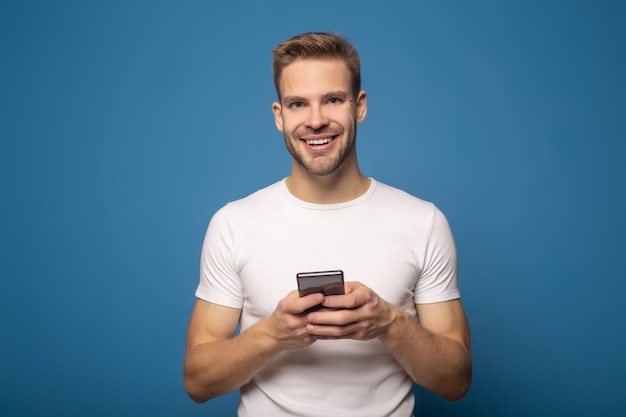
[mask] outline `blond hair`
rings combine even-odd
[[[273,55],[273,74],[275,87],[279,100],[281,100],[281,94],[279,85],[281,76],[284,68],[299,59],[316,58],[333,58],[342,60],[346,65],[351,75],[351,82],[352,94],[355,99],[361,88],[360,63],[360,57],[355,47],[347,40],[342,36],[334,33],[326,32],[310,32],[295,36],[281,43],[272,51]]]

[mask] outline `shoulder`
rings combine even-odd
[[[449,224],[447,219],[443,212],[432,202],[417,197],[405,191],[383,183],[377,182],[375,190],[372,197],[372,216],[387,224],[393,224],[400,225],[407,230],[420,231],[421,236],[430,236],[434,233],[448,233],[449,228]]]
[[[236,229],[256,226],[265,218],[273,216],[273,211],[280,205],[280,201],[284,199],[282,188],[282,181],[280,181],[258,190],[240,199],[231,201],[223,206],[213,214],[208,228],[219,228],[225,230],[232,230]]]
[[[282,198],[282,183],[284,181],[279,181],[256,191],[242,198],[228,202],[228,203],[219,209],[217,213],[235,215],[239,213],[246,214],[252,210],[257,211],[274,204]]]
[[[387,210],[416,213],[427,214],[433,215],[435,212],[439,211],[435,204],[429,201],[422,199],[403,190],[377,181],[375,184],[375,190],[373,196],[376,203],[387,207]]]

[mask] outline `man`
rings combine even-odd
[[[367,115],[366,93],[360,88],[360,60],[356,49],[342,37],[328,33],[308,33],[288,39],[274,50],[273,72],[279,101],[272,105],[276,126],[282,133],[293,162],[290,177],[220,209],[210,222],[202,252],[200,284],[196,293],[198,298],[190,320],[184,368],[185,389],[199,403],[240,388],[239,416],[412,416],[414,403],[410,384],[416,383],[451,400],[459,400],[469,389],[471,377],[470,335],[458,290],[456,248],[446,219],[435,206],[363,175],[358,166],[355,142],[357,126]],[[296,290],[296,273],[339,269],[346,273],[345,295],[311,294],[301,297]],[[308,310],[321,303],[322,309]],[[242,332],[235,335],[239,323]]]

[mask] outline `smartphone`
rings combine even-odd
[[[297,273],[297,279],[298,289],[300,297],[315,293],[322,293],[325,295],[339,295],[345,293],[344,286],[344,275],[342,270],[334,270],[332,271],[327,271],[309,272]]]

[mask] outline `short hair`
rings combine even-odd
[[[279,83],[284,68],[299,59],[316,58],[335,58],[344,61],[351,75],[351,82],[352,94],[355,98],[360,91],[361,87],[360,62],[360,57],[355,47],[345,38],[338,34],[327,32],[308,32],[293,37],[281,43],[272,51],[273,55],[273,73],[275,88],[280,101],[281,95]]]

